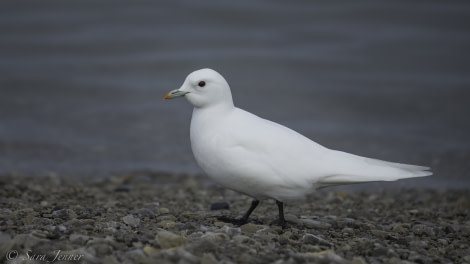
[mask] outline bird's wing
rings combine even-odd
[[[222,137],[231,139],[222,149],[219,155],[224,155],[223,160],[237,161],[237,164],[231,164],[235,171],[247,173],[246,177],[265,178],[267,182],[274,182],[285,187],[292,186],[305,186],[311,187],[315,177],[319,177],[326,176],[324,169],[327,166],[321,166],[324,162],[325,153],[330,150],[314,142],[302,135],[284,126],[259,117],[243,110],[238,109],[231,116],[226,118],[226,124],[222,124],[224,133],[227,133]]]
[[[318,187],[374,181],[392,181],[405,178],[428,176],[432,174],[427,167],[396,163],[367,158],[339,151],[331,150],[318,144],[304,136],[284,126],[259,117],[243,110],[238,109],[231,118],[227,128],[232,139],[232,155],[239,157],[244,157],[243,167],[251,167],[251,173],[270,173],[270,175],[254,175],[260,177],[270,177],[270,180],[276,179],[277,183],[285,188],[290,186],[295,187],[312,184]]]
[[[429,167],[390,162],[381,160],[368,158],[343,152],[330,150],[326,159],[332,163],[336,163],[335,169],[330,171],[329,175],[320,178],[316,184],[319,187],[367,182],[374,181],[393,181],[401,179],[427,176],[432,175]]]

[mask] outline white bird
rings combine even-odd
[[[191,121],[190,132],[191,147],[196,161],[205,173],[216,182],[226,187],[254,198],[250,208],[241,219],[220,218],[222,220],[240,225],[246,223],[251,213],[262,199],[275,199],[279,210],[279,225],[285,227],[283,203],[301,200],[318,188],[328,186],[376,181],[392,181],[400,179],[427,176],[432,175],[428,167],[396,163],[363,157],[339,151],[329,149],[286,127],[262,118],[234,106],[230,88],[223,76],[211,69],[200,69],[189,74],[180,88],[167,93],[163,99],[170,99],[184,96],[194,107]]]

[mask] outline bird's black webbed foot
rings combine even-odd
[[[229,223],[239,226],[246,224],[248,222],[247,219],[245,219],[239,218],[241,219],[232,218],[225,216],[220,216],[216,218],[222,222]]]
[[[287,222],[284,220],[279,220],[278,223],[278,227],[279,225],[282,229],[286,229],[287,227]]]
[[[259,200],[253,200],[250,207],[246,213],[239,219],[230,218],[225,216],[222,216],[216,218],[219,220],[227,223],[231,223],[238,226],[246,224],[250,215],[258,205],[259,204]]]

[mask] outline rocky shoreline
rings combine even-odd
[[[288,225],[285,230],[277,226],[277,207],[273,201],[263,201],[252,215],[249,223],[239,227],[218,221],[217,216],[225,215],[233,217],[240,216],[250,206],[249,198],[213,184],[203,176],[179,175],[150,172],[137,172],[100,179],[71,179],[55,175],[47,177],[36,177],[14,174],[0,176],[0,194],[2,198],[0,212],[0,255],[2,263],[213,263],[451,263],[470,263],[470,192],[466,190],[411,189],[401,190],[370,190],[358,192],[347,192],[324,189],[310,196],[308,200],[297,205],[287,205],[285,209]]]

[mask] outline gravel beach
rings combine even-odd
[[[2,263],[255,263],[470,263],[470,193],[464,190],[406,189],[347,191],[323,189],[310,196],[307,201],[294,205],[287,205],[285,209],[289,227],[282,229],[277,226],[277,207],[273,201],[263,201],[253,214],[249,223],[239,227],[218,221],[217,216],[225,215],[238,218],[249,206],[251,199],[216,185],[203,176],[193,175],[178,175],[150,172],[138,172],[125,175],[116,175],[100,179],[70,179],[53,174],[47,177],[36,177],[21,175],[4,175],[0,177],[1,206],[0,213],[0,250]]]

